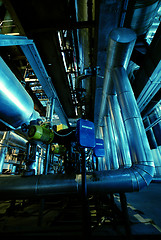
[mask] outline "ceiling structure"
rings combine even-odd
[[[156,72],[160,71],[160,65],[158,65],[161,57],[159,50],[160,36],[160,21],[161,17],[160,5],[160,1],[155,0],[103,0],[99,1],[95,0],[61,0],[56,2],[49,0],[44,1],[32,0],[25,1],[17,0],[0,0],[0,33],[6,35],[23,36],[33,40],[48,75],[59,99],[62,110],[71,124],[73,119],[77,119],[82,117],[94,122],[97,125],[99,114],[104,76],[107,54],[108,36],[112,29],[120,27],[126,27],[131,28],[137,33],[137,39],[128,69],[128,73],[136,98],[138,98],[138,105],[143,106],[140,109],[144,118],[155,108],[156,104],[160,104],[160,87],[158,78],[154,86],[158,83],[157,88],[151,90],[147,94],[145,89],[149,88],[149,79],[155,78]],[[43,118],[46,114],[46,106],[49,99],[39,78],[33,68],[31,63],[22,50],[21,46],[0,46],[0,53],[2,57],[32,98],[34,102],[34,109],[39,112]],[[54,116],[56,121],[58,119],[57,112]],[[146,101],[149,96],[151,96],[150,100]]]

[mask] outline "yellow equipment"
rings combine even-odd
[[[30,126],[28,133],[29,139],[41,141],[48,144],[52,142],[54,138],[54,133],[52,129],[51,129],[46,125],[34,125]]]

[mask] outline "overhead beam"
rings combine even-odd
[[[58,31],[61,30],[72,30],[76,29],[91,28],[95,27],[95,21],[93,20],[89,21],[85,21],[73,22],[68,23],[70,22],[65,23],[65,22],[60,23],[59,21],[59,23],[55,23],[54,26],[48,27],[37,28],[33,28],[30,32],[35,34],[35,33],[52,32],[58,30]]]

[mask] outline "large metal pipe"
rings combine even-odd
[[[17,128],[30,119],[33,113],[34,109],[34,104],[30,96],[29,95],[6,64],[0,56],[0,104],[1,102],[0,111],[0,121],[1,121],[12,128]]]
[[[82,189],[81,180],[82,176],[80,175],[82,174],[69,176],[65,174],[54,174],[49,175],[40,175],[28,177],[0,175],[0,199],[25,199],[37,197],[45,197],[57,195],[63,195],[80,194]],[[151,178],[147,178],[146,170],[151,171],[147,167],[145,171],[139,167],[128,168],[115,170],[105,171],[92,172],[87,174],[86,178],[87,184],[87,189],[89,194],[98,193],[106,193],[129,192],[138,191],[146,186],[151,182]],[[153,169],[150,174],[153,175]]]
[[[131,160],[129,147],[128,143],[125,129],[122,118],[121,112],[117,98],[117,95],[110,95],[107,97],[110,109],[111,119],[113,119],[113,124],[115,128],[115,136],[117,148],[119,149],[121,161],[122,162],[124,167],[131,167],[132,163]]]
[[[111,151],[110,144],[108,131],[107,124],[106,125],[104,124],[102,128],[103,128],[103,137],[104,141],[105,155],[105,159],[107,170],[110,170],[111,168],[110,164],[111,154],[112,156]]]
[[[107,58],[104,77],[104,81],[103,86],[101,103],[98,122],[98,126],[102,125],[103,121],[103,118],[105,114],[106,102],[107,95],[112,94],[115,92],[113,87],[113,83],[111,80],[111,72],[114,67],[122,66],[126,69],[128,65],[136,39],[136,35],[134,31],[130,29],[124,28],[118,28],[113,30],[112,30],[109,36],[108,46],[107,49],[108,49],[107,54]]]
[[[10,134],[9,137],[8,142],[7,144],[12,146],[24,149],[26,149],[26,146],[27,140],[15,133],[11,131],[10,130]],[[4,132],[2,131],[0,131],[0,139],[2,139],[4,134]]]
[[[117,155],[116,146],[115,142],[112,128],[112,124],[111,120],[110,115],[108,115],[104,117],[104,125],[108,134],[109,138],[109,143],[111,152],[110,156],[112,157],[108,159],[105,161],[109,161],[110,167],[110,169],[118,169],[119,167],[118,157]]]
[[[134,30],[137,34],[137,35],[141,35],[146,33],[153,22],[158,10],[160,2],[159,0],[131,0],[133,1],[129,1],[129,5],[127,11],[125,22],[125,25],[130,28]]]
[[[139,179],[137,179],[137,181],[141,180],[140,178],[144,179],[145,183],[152,179],[152,177],[154,173],[154,165],[150,148],[144,127],[140,113],[131,86],[125,70],[122,66],[113,70],[113,78],[118,98],[119,103],[121,110],[124,123],[127,135],[127,137],[129,145],[131,157],[133,164],[132,168],[131,169],[139,173]]]

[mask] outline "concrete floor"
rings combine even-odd
[[[161,232],[161,183],[151,183],[148,187],[139,192],[131,193],[126,193],[127,201],[132,207],[136,208],[141,217],[151,219],[153,223],[157,225],[160,229]]]

